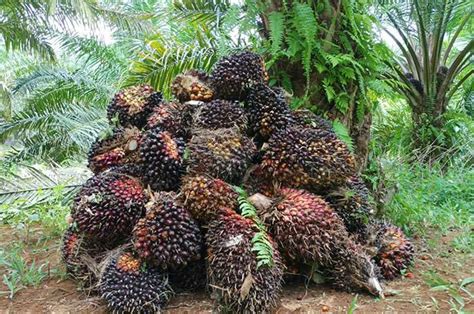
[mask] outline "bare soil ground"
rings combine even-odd
[[[426,240],[416,239],[417,255],[415,264],[409,275],[394,281],[386,282],[387,289],[393,293],[382,300],[363,294],[357,295],[355,312],[393,312],[402,313],[425,312],[450,312],[461,305],[454,299],[463,300],[465,312],[474,312],[474,303],[469,294],[459,288],[460,282],[466,278],[474,276],[474,259],[472,255],[451,250],[450,242],[457,233],[453,231],[447,235],[429,238],[430,242],[437,244],[431,249]],[[8,289],[4,283],[0,283],[0,313],[106,313],[105,305],[97,298],[85,295],[79,291],[72,280],[52,274],[37,287],[29,287],[22,289],[10,300],[5,293]],[[337,291],[328,286],[311,284],[307,287],[293,284],[285,287],[282,296],[281,304],[276,313],[347,312],[356,294]],[[24,258],[39,265],[48,261],[50,269],[61,268],[58,240],[54,239],[40,245],[42,249],[37,250],[38,244],[34,244],[41,236],[41,229],[30,232],[30,238],[23,252]],[[212,300],[204,293],[181,294],[174,297],[167,308],[166,313],[211,313],[213,306]],[[0,246],[6,249],[17,241],[25,241],[9,228],[3,227],[0,231]],[[428,282],[434,276],[452,284],[450,289],[437,288],[433,291]],[[473,285],[464,288],[473,291]],[[6,270],[0,268],[2,277]]]

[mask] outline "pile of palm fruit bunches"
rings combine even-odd
[[[69,273],[81,283],[81,287],[98,293],[113,312],[153,312],[162,310],[174,294],[184,291],[207,290],[215,301],[217,311],[268,313],[277,307],[284,282],[304,278],[301,282],[314,278],[315,272],[328,283],[342,289],[383,296],[383,280],[391,280],[403,273],[413,260],[413,246],[398,227],[374,217],[368,190],[356,172],[354,159],[345,143],[336,136],[330,122],[306,110],[290,110],[284,89],[270,87],[263,59],[250,51],[223,57],[208,74],[194,69],[177,76],[171,86],[174,99],[169,101],[148,85],[128,87],[116,93],[108,108],[108,118],[116,127],[93,144],[88,157],[89,167],[94,174],[80,189],[73,203],[68,228],[63,238],[62,254]]]

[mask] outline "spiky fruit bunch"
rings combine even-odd
[[[98,245],[93,245],[91,241],[87,241],[84,235],[78,232],[77,228],[72,225],[68,227],[63,236],[61,248],[61,257],[66,266],[66,272],[74,278],[74,279],[82,281],[85,287],[91,287],[97,280],[95,273],[94,275],[93,265],[90,264],[94,262],[94,258],[102,252]]]
[[[145,129],[149,130],[158,128],[164,131],[168,131],[175,136],[180,137],[185,137],[186,131],[183,122],[184,105],[176,102],[162,102],[157,106],[155,107],[149,116],[146,123]]]
[[[180,102],[184,102],[192,100],[201,101],[206,102],[212,100],[214,92],[210,86],[211,84],[209,76],[204,72],[197,70],[190,70],[183,74],[177,75],[172,84],[172,93]]]
[[[101,296],[106,301],[109,308],[115,313],[151,313],[160,312],[168,301],[172,293],[171,287],[169,286],[167,277],[161,273],[161,271],[143,263],[140,259],[136,257],[130,252],[122,252],[111,258],[101,274],[99,283]]]
[[[186,208],[189,209],[193,216],[200,221],[207,222],[214,218],[220,208],[229,208],[233,209],[237,208],[238,204],[237,200],[238,196],[237,192],[227,183],[219,179],[211,178],[204,175],[191,175],[183,178],[183,183],[181,189],[182,197]]]
[[[381,269],[382,274],[385,279],[391,280],[399,276],[401,272],[409,267],[413,261],[414,253],[414,249],[413,245],[405,235],[401,229],[389,223],[381,223],[377,225],[378,229],[375,240],[375,245],[377,249],[377,254],[374,259]]]
[[[189,163],[189,170],[196,173],[205,174],[232,182],[238,182],[244,174],[247,168],[251,163],[253,156],[256,152],[256,147],[252,140],[242,135],[237,129],[220,129],[211,133],[204,131],[200,131],[195,133],[190,142],[188,147],[190,152]]]
[[[261,165],[255,165],[248,169],[244,177],[243,181],[243,185],[248,194],[252,195],[256,193],[260,193],[268,197],[270,197],[274,195],[277,188],[277,183],[273,181],[273,179],[269,176],[268,172],[265,171]]]
[[[222,209],[216,219],[211,222],[206,237],[206,242],[208,249],[208,281],[218,299],[219,304],[235,313],[259,313],[268,312],[277,305],[283,277],[283,268],[277,248],[273,249],[273,265],[265,265],[258,268],[256,254],[253,250],[252,240],[257,231],[252,220],[246,219],[229,209]]]
[[[145,213],[145,204],[148,199],[141,182],[137,178],[124,174],[113,171],[107,171],[93,177],[86,181],[75,198],[71,214],[72,217],[81,232],[99,239],[116,239],[128,236],[132,230],[134,225]]]
[[[321,129],[330,132],[334,132],[331,122],[319,116],[307,109],[299,109],[292,112],[293,119],[299,126],[311,128]]]
[[[140,147],[140,156],[144,163],[144,181],[151,186],[152,189],[159,191],[163,190],[167,191],[174,190],[178,187],[183,168],[184,141],[180,138],[175,137],[169,132],[157,128],[144,133],[142,145]]]
[[[212,86],[218,99],[243,100],[246,98],[249,87],[256,83],[263,83],[267,81],[268,77],[263,59],[259,55],[249,52],[245,52],[241,53],[235,54],[223,58],[216,64],[211,74],[211,78]]]
[[[102,139],[97,140],[91,147],[88,156],[88,167],[96,174],[112,167],[131,163],[135,164],[140,162],[140,157],[138,151],[141,139],[141,133],[139,129],[135,127],[124,128],[120,127],[113,130],[112,134]]]
[[[368,233],[367,227],[371,219],[375,214],[374,210],[369,201],[369,192],[363,181],[359,176],[355,175],[347,179],[346,183],[331,190],[326,194],[325,199],[344,221],[347,230],[358,238],[359,242],[364,242],[368,236],[367,231]]]
[[[255,84],[250,90],[247,102],[249,120],[249,124],[251,131],[258,135],[263,139],[267,139],[277,130],[282,129],[292,124],[293,120],[290,108],[286,102],[283,94],[279,91],[271,88],[264,84]]]
[[[291,187],[310,187],[313,189],[324,188],[337,185],[342,184],[346,181],[348,177],[355,174],[355,160],[344,143],[334,134],[323,130],[310,129],[294,127],[290,127],[278,131],[273,134],[268,143],[268,149],[263,157],[262,166],[272,177],[284,184]]]
[[[245,111],[238,102],[223,100],[214,100],[209,103],[202,105],[196,113],[194,120],[194,128],[203,128],[213,130],[224,128],[238,127],[243,132],[245,132],[247,128],[247,120]]]
[[[342,220],[328,204],[320,197],[304,190],[282,188],[272,207],[255,206],[260,209],[259,216],[264,218],[265,222],[269,227],[269,232],[273,235],[275,240],[290,261],[312,264],[316,263],[326,268],[333,279],[333,283],[337,285],[344,283],[348,288],[357,289],[365,289],[376,293],[370,281],[377,280],[376,272],[376,266],[370,262],[370,258],[361,250],[356,250],[355,245],[349,237]]]
[[[116,117],[118,117],[119,124],[123,126],[132,125],[141,128],[146,124],[146,121],[153,108],[161,102],[162,98],[162,94],[154,91],[152,87],[148,85],[139,85],[126,88],[118,92],[114,97],[107,110],[107,115],[110,122]]]
[[[146,216],[138,221],[133,231],[133,242],[135,249],[140,257],[150,262],[154,265],[159,266],[165,269],[169,268],[174,269],[185,265],[192,261],[199,260],[201,256],[203,241],[199,225],[190,214],[176,198],[176,194],[173,192],[168,193],[163,192],[155,194],[152,198],[152,203],[147,205],[147,211]]]
[[[196,261],[191,262],[184,267],[174,270],[170,271],[169,276],[169,280],[170,284],[175,292],[188,292],[200,290],[205,288],[207,284],[206,266],[205,259],[203,258]]]

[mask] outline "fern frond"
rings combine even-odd
[[[263,223],[258,216],[256,208],[248,200],[248,196],[246,191],[240,187],[234,185],[234,190],[239,194],[238,198],[239,208],[243,217],[250,219],[254,222],[254,226],[259,230],[252,239],[252,251],[256,253],[257,263],[257,268],[263,266],[268,267],[272,267],[274,263],[273,258],[273,247],[269,240],[265,225]]]

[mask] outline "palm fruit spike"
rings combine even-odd
[[[367,227],[371,219],[375,214],[374,210],[369,201],[369,191],[360,177],[356,175],[347,179],[346,183],[331,190],[326,194],[325,199],[343,220],[347,230],[357,238],[358,242],[363,243],[368,239],[368,232]]]
[[[208,222],[214,217],[220,208],[224,207],[234,209],[236,209],[238,205],[237,199],[238,195],[232,186],[221,180],[202,175],[190,175],[183,178],[183,182],[181,190],[184,205],[190,211],[194,218],[202,222]]]
[[[112,170],[104,172],[91,178],[83,185],[75,199],[71,212],[71,216],[81,232],[99,239],[116,239],[126,237],[130,234],[135,224],[145,213],[145,204],[148,199],[141,182],[137,178],[121,173]]]
[[[377,278],[377,268],[363,250],[351,240],[342,220],[328,205],[322,198],[304,190],[284,188],[279,191],[279,195],[273,203],[260,200],[267,198],[262,195],[254,195],[248,199],[259,209],[259,216],[263,218],[278,245],[284,252],[290,261],[301,262],[308,264],[316,263],[326,269],[336,285],[350,289],[363,289],[375,294],[381,294],[382,290]]]
[[[141,137],[141,133],[139,129],[135,127],[131,127],[127,128],[116,128],[110,136],[97,140],[91,147],[88,156],[88,167],[96,174],[112,167],[128,164],[134,164],[139,163],[140,159],[138,148],[140,144]]]
[[[413,245],[405,235],[401,229],[389,223],[386,222],[382,223],[375,223],[370,227],[375,235],[375,247],[378,253],[373,257],[379,267],[384,278],[388,280],[391,280],[397,277],[412,264],[414,256],[414,249]]]
[[[119,124],[123,126],[131,125],[140,128],[144,126],[149,115],[152,111],[154,107],[160,103],[162,99],[162,94],[154,91],[152,87],[148,85],[139,85],[126,88],[118,92],[114,97],[107,109],[107,115],[110,122],[116,117],[118,117]]]
[[[216,64],[211,74],[211,78],[212,86],[215,92],[215,98],[219,99],[238,100],[244,100],[247,95],[249,87],[256,83],[264,83],[268,80],[268,76],[265,67],[263,59],[259,55],[249,52],[245,52],[241,53],[235,54],[223,58]]]
[[[238,183],[251,163],[253,156],[256,152],[256,147],[252,140],[243,135],[236,129],[220,129],[210,133],[204,130],[196,132],[189,143],[189,171],[201,174],[205,174],[231,182]]]
[[[263,156],[262,167],[266,171],[273,177],[284,185],[291,187],[307,187],[315,190],[343,184],[350,176],[355,174],[355,160],[344,143],[338,139],[335,134],[322,130],[299,128],[295,126],[275,132],[269,140],[267,150]]]
[[[195,114],[193,126],[196,128],[202,128],[212,130],[223,128],[230,128],[235,127],[239,128],[241,132],[245,132],[247,128],[247,120],[245,111],[238,102],[222,100],[214,100],[209,103],[203,104]]]
[[[293,119],[290,108],[286,102],[283,94],[279,91],[271,88],[264,84],[255,84],[250,90],[247,102],[249,121],[250,128],[253,133],[265,140],[269,138],[275,130],[283,129],[288,126],[293,124]]]
[[[207,286],[206,265],[205,260],[203,257],[199,260],[191,262],[186,266],[175,270],[171,270],[169,274],[169,281],[171,286],[175,292],[190,292],[194,291],[203,290]]]
[[[147,206],[147,212],[145,217],[139,220],[134,229],[133,234],[133,243],[136,251],[141,258],[156,266],[166,269],[175,269],[186,265],[190,262],[200,259],[203,242],[201,232],[198,223],[193,219],[191,215],[176,198],[175,192],[161,192],[152,196],[152,200]]]
[[[307,109],[299,109],[292,112],[293,119],[299,126],[311,128],[321,129],[330,132],[334,132],[331,122],[319,116]]]
[[[210,86],[211,85],[209,76],[205,73],[201,71],[197,70],[190,70],[185,73],[176,76],[176,77],[172,83],[172,93],[180,102],[184,102],[192,100],[201,101],[206,102],[212,100],[214,93]]]
[[[153,129],[144,133],[142,145],[140,147],[140,156],[144,163],[144,179],[145,183],[149,184],[153,190],[160,191],[168,191],[177,189],[183,169],[184,141],[180,138],[173,137],[171,133],[167,131],[163,131],[159,129]]]
[[[208,248],[208,276],[209,284],[217,298],[220,306],[235,313],[262,313],[267,312],[276,307],[283,277],[283,266],[277,249],[273,249],[273,265],[265,265],[258,268],[256,254],[252,249],[252,240],[257,231],[252,221],[241,216],[229,209],[221,209],[216,219],[211,221],[206,237],[206,244]],[[270,238],[269,242],[273,245]]]
[[[152,268],[144,263],[131,252],[119,252],[109,258],[105,267],[100,276],[99,288],[101,296],[106,302],[113,313],[151,313],[160,312],[166,304],[172,294],[171,286],[169,286],[167,276],[162,273],[159,269]]]
[[[246,191],[251,195],[256,193],[260,193],[268,197],[274,196],[275,191],[278,187],[278,183],[273,181],[273,180],[263,168],[261,165],[254,165],[248,169],[244,177],[243,181],[243,185]]]
[[[95,258],[104,251],[97,245],[92,245],[91,241],[87,241],[84,235],[78,232],[75,226],[71,225],[66,230],[63,236],[61,248],[61,257],[66,266],[67,273],[73,278],[82,282],[85,288],[93,286],[97,280],[94,266]]]
[[[158,128],[164,131],[168,131],[175,136],[180,137],[184,137],[186,132],[183,124],[183,120],[182,113],[184,110],[184,105],[176,102],[161,102],[158,106],[154,107],[152,111],[147,120],[147,123],[145,127],[146,130],[154,129]]]

